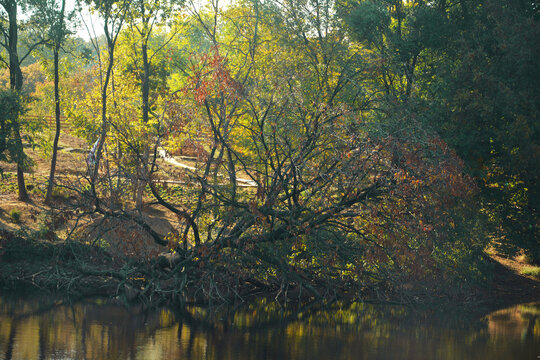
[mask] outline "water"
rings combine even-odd
[[[263,300],[234,309],[222,307],[210,310],[201,308],[187,308],[182,313],[169,309],[146,310],[140,305],[128,309],[119,304],[97,299],[86,300],[73,303],[49,297],[30,295],[12,295],[3,293],[0,297],[0,360],[19,359],[222,359],[254,360],[269,359],[472,359],[536,359],[540,354],[540,303],[521,305],[495,312],[481,318],[452,311],[442,311],[435,309],[420,312],[401,307],[379,306],[360,304],[345,306],[336,304],[325,311],[309,306],[284,308],[275,302]]]

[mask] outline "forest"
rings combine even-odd
[[[540,277],[540,35],[538,2],[525,0],[205,0],[0,0],[0,286],[11,287],[21,283],[83,295],[101,294],[150,303],[163,301],[216,303],[240,300],[253,295],[270,295],[278,299],[367,299],[405,303],[439,300],[458,302],[478,300],[493,276],[492,253],[525,261],[530,275]]]

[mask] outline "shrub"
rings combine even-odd
[[[52,192],[52,196],[56,199],[61,200],[68,200],[70,197],[69,191],[67,189],[60,187],[54,187]]]
[[[16,209],[12,209],[9,213],[9,217],[10,217],[12,222],[17,223],[19,223],[20,222],[21,214],[20,210]]]

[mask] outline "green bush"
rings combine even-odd
[[[12,209],[9,213],[9,217],[10,217],[12,222],[17,223],[19,223],[20,222],[21,214],[20,210],[16,209]]]

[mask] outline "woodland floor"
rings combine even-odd
[[[50,164],[50,160],[45,157],[42,151],[27,146],[25,152],[35,164],[30,171],[25,174],[26,185],[31,199],[28,203],[17,201],[16,165],[0,162],[0,167],[3,171],[5,177],[0,178],[0,230],[27,233],[38,231],[47,217],[51,217],[55,210],[43,204]],[[104,238],[119,255],[129,255],[135,251],[144,258],[152,257],[165,250],[154,243],[150,236],[142,235],[133,224],[122,224],[114,220],[103,220],[98,215],[84,218],[77,226],[83,230],[79,235],[78,240],[93,242],[98,238]],[[90,146],[85,140],[62,132],[59,144],[59,150],[57,160],[56,177],[61,182],[69,182],[84,177],[87,169],[86,159]],[[143,215],[147,223],[156,231],[163,236],[174,230],[178,223],[178,218],[170,212],[155,204],[147,203],[143,209]],[[185,175],[185,170],[163,160],[159,160],[160,171],[157,176],[164,181],[171,182],[173,187],[176,182],[181,183]],[[67,233],[74,227],[75,219],[70,219],[54,229],[58,234],[60,238],[65,238]],[[181,157],[182,163],[189,167],[196,166],[195,158]],[[62,208],[67,199],[60,197],[55,201],[54,207]],[[14,222],[10,215],[12,211],[20,212],[20,218],[18,222]],[[106,232],[100,231],[107,228]]]

